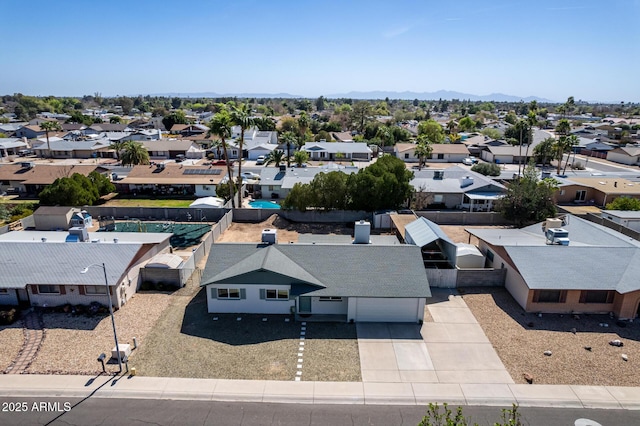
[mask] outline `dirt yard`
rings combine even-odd
[[[477,288],[464,290],[463,298],[482,327],[502,361],[516,383],[525,383],[523,373],[530,373],[534,378],[534,384],[568,384],[577,385],[640,386],[638,371],[640,364],[640,322],[626,323],[623,328],[607,315],[579,315],[577,319],[570,315],[544,314],[540,317],[531,313],[525,313],[504,288]],[[616,339],[623,341],[624,347],[611,346],[608,342]],[[622,354],[628,355],[628,361],[622,360]],[[551,351],[551,356],[544,355],[544,351]],[[606,323],[608,327],[599,326]]]

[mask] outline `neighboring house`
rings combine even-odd
[[[105,264],[108,284],[114,308],[119,309],[135,294],[139,286],[139,278],[140,268],[162,250],[168,250],[170,234],[159,234],[164,236],[161,243],[120,243],[116,244],[100,243],[94,244],[87,242],[82,243],[48,242],[46,236],[31,242],[20,242],[0,241],[0,305],[12,305],[23,304],[42,307],[80,304],[87,305],[95,301],[108,306],[104,272],[98,267],[91,267],[85,274],[80,273],[87,266]],[[30,234],[30,231],[21,231],[20,234]],[[67,235],[66,233],[54,232],[53,234]]]
[[[418,209],[425,208],[463,209],[470,211],[491,211],[496,200],[502,197],[506,191],[506,187],[485,176],[456,165],[443,170],[434,170],[430,169],[418,171],[414,171],[414,178],[409,182],[414,188],[416,199],[416,203],[421,204]]]
[[[294,167],[288,168],[284,165],[277,167],[268,166],[263,168],[260,173],[260,183],[261,193],[263,198],[285,198],[296,183],[309,184],[318,173],[328,173],[334,171],[338,171],[349,174],[358,172],[358,168],[351,166],[344,166],[333,163],[319,167],[306,167],[302,168]]]
[[[260,155],[264,155],[274,149],[278,147],[278,133],[275,131],[260,131],[255,127],[245,131],[242,157],[254,160]],[[228,150],[235,152],[235,154],[231,153],[229,158],[238,158],[240,130],[234,126],[234,131],[235,139],[228,142]],[[266,151],[266,153],[259,154],[260,150],[256,150],[257,147],[261,147],[262,151]],[[274,148],[270,149],[271,145]]]
[[[394,155],[398,158],[402,159],[405,162],[418,162],[419,160],[415,155],[415,148],[417,145],[413,143],[396,143],[393,149]]]
[[[20,138],[25,137],[28,139],[33,139],[45,136],[45,131],[41,129],[39,125],[27,125],[21,127],[15,132],[15,136]],[[42,120],[43,122],[48,120]]]
[[[613,148],[608,151],[606,158],[607,160],[623,164],[632,165],[636,165],[640,164],[640,147],[628,145],[624,147]]]
[[[47,186],[51,184],[58,178],[69,177],[76,173],[88,176],[91,172],[95,171],[106,176],[110,170],[96,165],[63,165],[37,164],[30,162],[17,163],[0,165],[0,192],[6,191],[10,188],[18,193],[34,196]]]
[[[351,132],[332,132],[331,135],[334,140],[338,142],[345,142],[350,143],[354,142],[353,140],[353,136]]]
[[[598,140],[585,144],[580,149],[580,154],[587,156],[601,158],[608,158],[608,153],[616,147],[611,144],[603,142]]]
[[[208,313],[296,314],[304,317],[317,315],[322,318],[354,322],[422,322],[426,298],[431,295],[419,248],[411,245],[379,246],[364,244],[254,244],[222,243],[213,245],[202,276],[202,286],[206,288]]]
[[[615,223],[640,233],[640,212],[638,211],[605,210],[602,210],[600,214],[601,218],[607,219]]]
[[[66,132],[70,132],[75,131],[81,132],[87,129],[87,126],[81,123],[62,123],[61,125],[62,131]]]
[[[113,123],[98,123],[90,126],[84,130],[84,133],[88,135],[93,134],[99,134],[105,132],[126,132],[129,130],[127,124]]]
[[[27,143],[23,139],[17,138],[0,138],[0,160],[1,162],[3,157],[14,156],[18,155],[19,151],[28,147]]]
[[[216,196],[216,186],[223,180],[227,172],[225,166],[183,166],[182,164],[168,163],[169,164],[139,165],[133,167],[126,177],[114,183],[118,192],[145,194],[169,194],[192,195],[199,197]]]
[[[76,225],[72,225],[72,218],[77,214],[81,214],[81,210],[77,208],[62,206],[40,206],[33,214],[35,225],[35,229],[39,231],[60,230],[66,230],[73,226],[78,226]]]
[[[562,178],[554,176],[554,179],[560,182],[559,189],[554,195],[557,204],[591,204],[599,206],[604,206],[612,201],[616,198],[623,196],[640,199],[640,184],[620,177],[607,177],[603,176],[593,177],[576,177]]]
[[[527,158],[527,149],[526,145],[521,146],[503,145],[501,146],[485,146],[480,153],[482,159],[488,162],[492,163],[515,164],[519,163],[524,164],[528,163],[529,159],[533,157],[533,146],[529,147]]]
[[[432,144],[432,157],[426,161],[433,162],[440,162],[459,163],[471,154],[465,144]]]
[[[7,137],[11,137],[15,136],[15,134],[23,125],[24,124],[12,123],[0,123],[0,133],[4,133]]]
[[[146,141],[141,141],[142,145],[146,148],[149,153],[150,158],[155,159],[175,159],[179,155],[189,158],[205,158],[205,151],[201,149],[198,145],[189,140],[161,139],[160,140]]]
[[[247,158],[250,160],[256,160],[260,156],[267,156],[274,150],[278,149],[278,145],[272,144],[260,144],[262,145],[257,145],[247,149]],[[285,151],[286,153],[286,148]]]
[[[568,245],[549,244],[544,234],[545,222],[520,229],[465,229],[472,235],[478,238],[480,251],[485,255],[488,267],[506,269],[505,286],[519,305],[527,312],[578,314],[587,313],[612,313],[619,318],[634,318],[639,314],[640,292],[640,243],[620,233],[580,218],[568,215],[563,222],[559,220],[548,220],[550,230],[560,228],[568,233]]]
[[[34,144],[33,149],[36,155],[43,157],[49,157],[61,159],[66,158],[77,158],[84,159],[100,157],[103,158],[109,158],[113,157],[113,153],[110,149],[110,141],[105,139],[82,141],[53,140],[50,136],[49,144],[45,141]],[[51,149],[49,152],[49,145]]]
[[[339,154],[343,155],[342,159],[349,161],[371,161],[372,151],[365,143],[325,142],[306,142],[304,146],[301,150],[308,152],[311,160],[320,161],[336,161],[341,159]]]
[[[200,124],[191,124],[187,125],[183,124],[174,124],[170,130],[170,134],[178,135],[178,134],[182,137],[186,137],[196,135],[201,135],[205,134],[210,130],[207,126]]]
[[[123,132],[123,137],[119,140],[123,141],[145,141],[158,140],[162,139],[162,133],[160,129],[141,129],[130,133],[128,132]]]

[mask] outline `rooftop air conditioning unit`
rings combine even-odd
[[[433,179],[438,180],[442,180],[444,176],[444,171],[435,171],[434,174]]]
[[[546,232],[546,243],[552,245],[557,245],[568,246],[570,242],[568,235],[569,235],[568,231],[564,229],[560,228],[549,228]]]
[[[262,232],[262,238],[261,240],[263,244],[276,244],[277,242],[277,233],[275,229],[264,229]]]
[[[31,169],[35,167],[35,163],[33,162],[21,162],[20,164],[22,169]]]

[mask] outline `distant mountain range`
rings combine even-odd
[[[346,93],[340,93],[325,95],[325,98],[333,99],[338,98],[365,99],[404,99],[411,100],[415,99],[424,100],[436,100],[440,99],[447,100],[455,99],[477,101],[514,102],[530,102],[534,100],[541,103],[552,103],[557,102],[551,100],[534,96],[521,97],[499,93],[494,93],[486,95],[476,95],[452,91],[441,90],[434,92],[416,92],[406,91],[402,92],[386,91],[374,91],[362,92],[354,91]],[[245,93],[223,94],[212,92],[205,92],[187,93],[172,92],[168,93],[152,94],[152,96],[178,97],[187,98],[214,98],[227,97],[250,98],[305,98],[305,96],[286,93]]]

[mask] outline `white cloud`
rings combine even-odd
[[[411,30],[411,26],[405,26],[403,27],[396,28],[394,29],[388,30],[382,33],[383,38],[394,38],[406,33]]]

